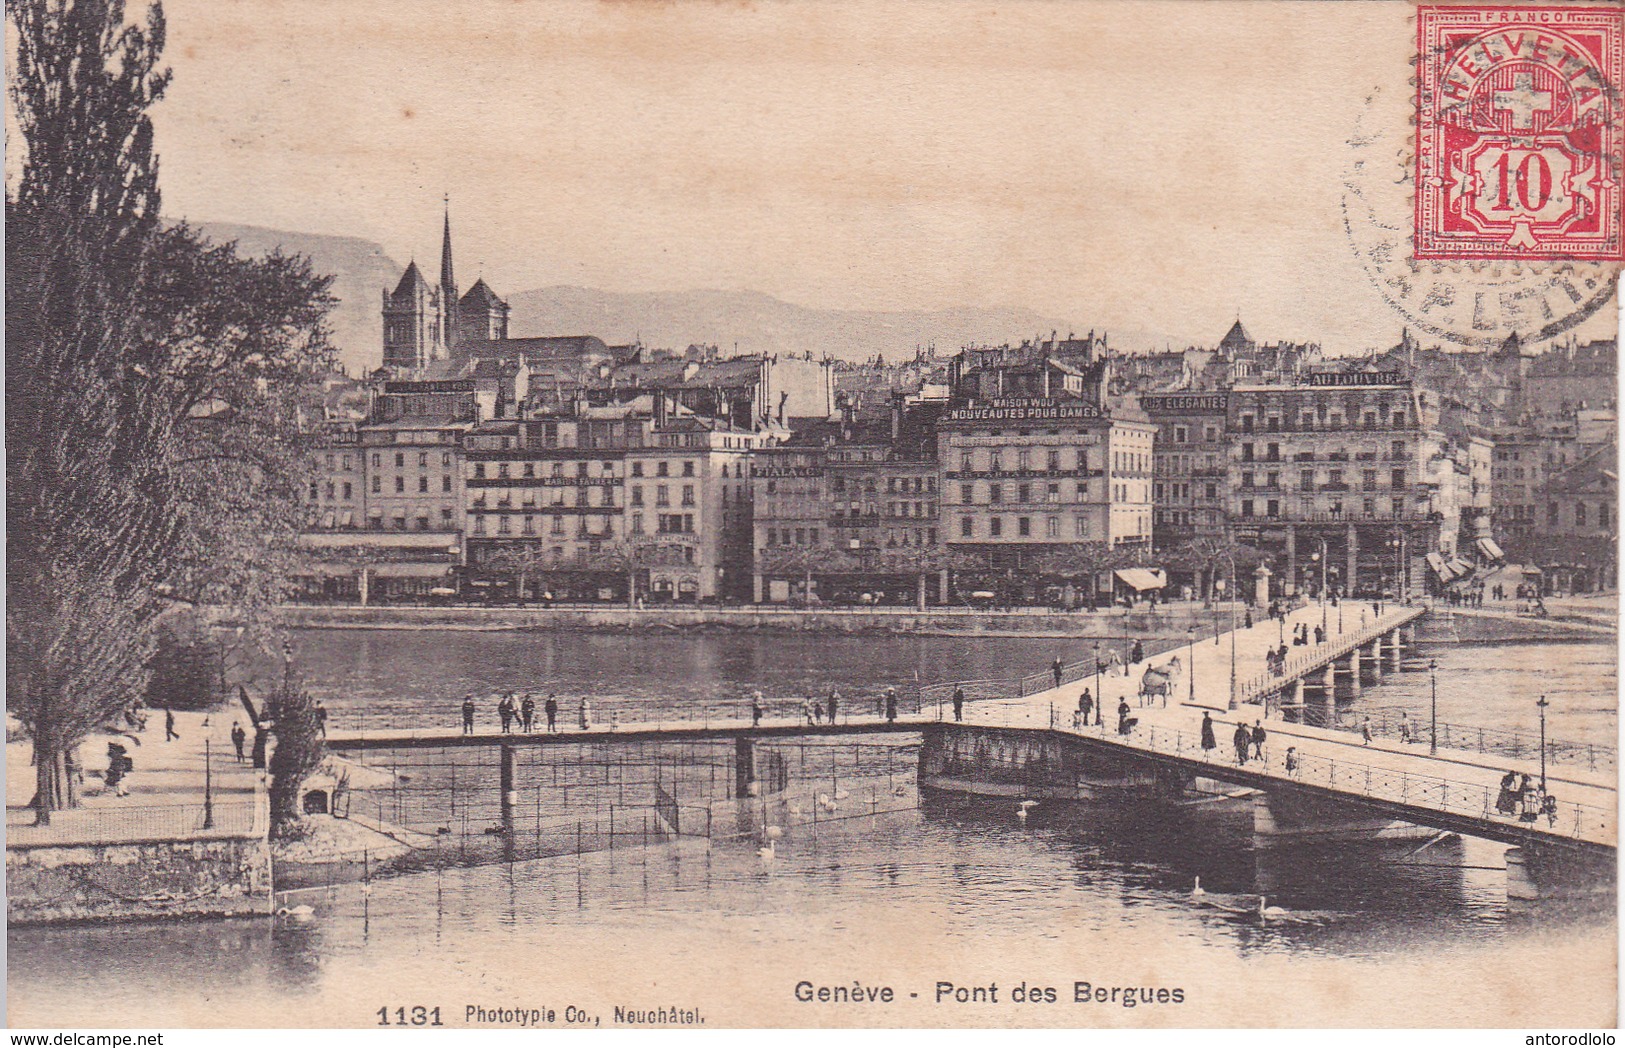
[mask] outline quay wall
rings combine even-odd
[[[9,846],[6,851],[7,925],[267,915],[271,912],[272,868],[269,841],[263,835],[185,840],[158,840],[121,843]]]
[[[992,635],[1114,639],[1125,636],[1185,638],[1187,628],[1194,625],[1199,632],[1214,628],[1215,611],[1195,603],[1096,611],[1056,612],[1045,610],[986,611],[961,608],[936,608],[921,612],[902,608],[794,609],[764,605],[733,607],[706,606],[633,609],[615,606],[535,607],[446,607],[327,605],[284,605],[279,611],[280,622],[292,628],[608,631],[708,631]],[[1230,613],[1227,607],[1217,614],[1221,627],[1228,628]]]

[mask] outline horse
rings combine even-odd
[[[1163,700],[1164,705],[1173,688],[1173,678],[1164,670],[1153,667],[1148,667],[1142,677],[1139,693],[1140,705],[1145,706],[1151,698],[1159,698]]]

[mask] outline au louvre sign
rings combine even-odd
[[[1037,397],[1015,397],[970,401],[964,406],[951,409],[942,415],[942,422],[949,423],[1094,420],[1102,417],[1099,408],[1092,404],[1079,401]]]
[[[1317,372],[1308,374],[1308,385],[1325,387],[1356,386],[1401,385],[1408,381],[1398,369],[1372,372]]]

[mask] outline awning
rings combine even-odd
[[[347,510],[342,513],[340,521],[340,527],[349,528],[353,527],[353,512]]]
[[[1129,568],[1116,570],[1114,573],[1117,579],[1127,586],[1137,591],[1142,591],[1160,589],[1166,585],[1166,578],[1160,569]]]
[[[1429,567],[1442,583],[1447,583],[1456,576],[1444,559],[1442,555],[1436,552],[1426,554],[1425,560]]]
[[[332,512],[327,512],[322,516],[321,526],[323,529],[330,530],[335,526],[335,514]]]
[[[1451,570],[1456,577],[1464,577],[1472,574],[1472,567],[1458,557],[1453,559],[1448,563]]]
[[[1479,538],[1477,542],[1477,548],[1486,559],[1493,562],[1498,562],[1505,560],[1504,551],[1490,538]]]
[[[382,563],[370,567],[370,571],[375,577],[386,578],[439,578],[449,575],[450,564],[395,563]]]

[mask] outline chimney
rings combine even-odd
[[[894,392],[891,397],[891,409],[890,413],[891,427],[891,438],[894,443],[900,439],[905,394],[898,392]]]

